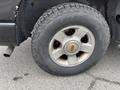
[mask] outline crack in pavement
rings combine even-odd
[[[92,82],[91,81],[89,88],[88,86],[88,90],[91,90],[94,86],[97,80],[98,80],[110,83],[117,85],[119,85],[120,87],[120,82],[116,81],[112,81],[104,78],[98,77],[95,76],[87,72],[85,73],[94,79]]]
[[[90,84],[90,85],[87,90],[91,90],[94,86],[96,82],[95,78]]]

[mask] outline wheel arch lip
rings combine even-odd
[[[31,37],[31,33],[35,24],[41,15],[47,10],[56,5],[63,3],[71,2],[75,2],[79,1],[80,4],[80,1],[78,0],[52,0],[54,1],[46,0],[21,0],[19,4],[19,7],[17,11],[18,11],[17,14],[16,20],[16,24],[17,28],[16,27],[17,31],[16,29],[17,33],[17,40],[18,44],[22,43],[24,41],[29,37]],[[91,0],[88,0],[90,5],[92,4]],[[97,5],[95,2],[95,0],[92,2]],[[104,11],[105,10],[101,11],[104,12]],[[32,12],[34,13],[31,13]]]
[[[108,4],[107,13],[108,16],[107,17],[110,28],[112,38],[111,36],[111,38],[115,41],[120,41],[120,24],[119,19],[120,21],[120,15],[119,17],[120,13],[120,1],[118,0],[114,0],[114,3],[113,0],[109,0]],[[118,16],[118,17],[117,18],[117,16]]]
[[[26,40],[28,37],[31,37],[31,33],[35,24],[39,18],[44,12],[52,7],[61,3],[64,3],[70,1],[68,0],[51,0],[53,1],[47,0],[21,0],[20,4],[19,2],[19,7],[17,11],[16,23],[17,29],[18,41],[17,40],[18,44],[19,44]]]

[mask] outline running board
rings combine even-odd
[[[10,46],[11,45],[15,46],[16,44],[16,24],[14,23],[0,23],[0,45],[3,46]]]

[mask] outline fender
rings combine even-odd
[[[111,0],[110,0],[108,4],[108,10],[107,15],[108,13],[108,19],[109,25],[111,29],[112,37],[112,39],[116,41],[120,41],[120,0],[113,0],[115,1]]]
[[[61,3],[64,3],[69,1],[67,0],[22,0],[19,6],[19,8],[16,20],[17,28],[17,38],[18,36],[17,41],[18,39],[17,43],[19,44],[25,40],[30,36],[31,36],[31,32],[35,24],[38,19],[46,10],[51,8],[52,7]]]
[[[0,0],[0,20],[9,21],[14,21],[15,19],[16,6],[19,5],[19,4],[21,0]]]
[[[17,38],[18,36],[17,41],[18,39],[17,43],[19,44],[25,40],[29,37],[31,36],[31,31],[32,31],[35,24],[39,17],[47,10],[54,6],[62,3],[71,2],[77,2],[81,3],[86,4],[95,8],[101,12],[102,12],[102,13],[105,17],[105,7],[104,7],[107,0],[100,0],[102,1],[96,0],[22,0],[19,6],[19,8],[16,20],[17,32]]]

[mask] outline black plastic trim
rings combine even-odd
[[[13,46],[17,45],[16,40],[16,24],[14,23],[0,23],[0,45],[5,45],[3,46],[7,45],[5,46],[13,45]]]

